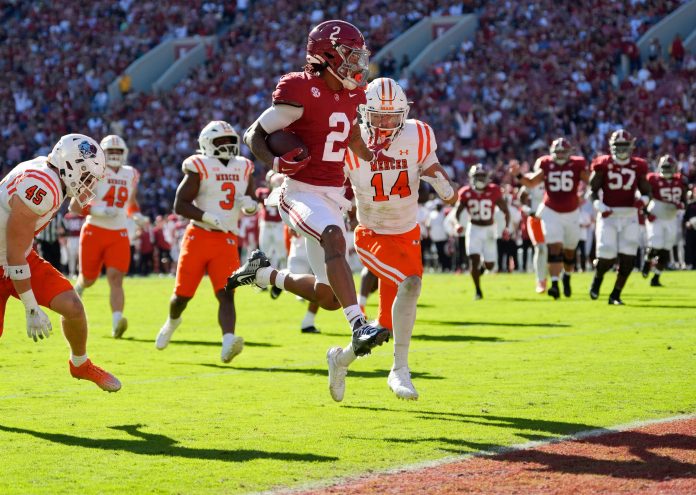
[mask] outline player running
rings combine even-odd
[[[611,134],[609,141],[610,154],[597,156],[592,162],[590,182],[593,204],[598,213],[596,222],[597,252],[596,272],[590,290],[590,297],[597,300],[605,273],[614,266],[618,256],[618,270],[616,282],[607,302],[611,305],[622,305],[621,292],[634,266],[639,242],[639,227],[637,210],[645,207],[649,202],[651,187],[646,177],[648,169],[647,162],[643,159],[632,155],[635,139],[625,129],[619,129]],[[635,198],[638,190],[641,195],[640,199]]]
[[[571,156],[572,148],[569,142],[563,138],[557,138],[552,143],[548,154],[537,159],[533,174],[525,176],[519,173],[519,168],[513,163],[510,171],[525,187],[534,187],[544,182],[544,203],[538,213],[541,219],[545,241],[548,247],[548,262],[551,285],[547,294],[557,300],[560,296],[559,277],[563,268],[562,279],[564,297],[571,297],[571,274],[574,270],[576,261],[576,251],[581,234],[579,219],[579,208],[578,187],[581,181],[588,183],[589,173],[585,159],[579,156]]]
[[[88,214],[87,218],[81,229],[80,242],[80,273],[74,288],[81,297],[86,288],[91,287],[99,277],[103,267],[106,267],[106,275],[110,289],[110,304],[112,312],[112,337],[121,338],[128,326],[127,320],[123,315],[125,296],[123,288],[123,279],[129,270],[131,254],[127,228],[127,219],[130,215],[139,225],[145,223],[145,217],[139,213],[139,206],[136,200],[139,174],[133,167],[126,165],[128,156],[128,148],[124,140],[116,135],[108,135],[100,143],[106,158],[106,170],[104,178],[97,185],[96,196],[83,211],[73,198],[71,202],[71,210]]]
[[[252,197],[254,189],[253,174],[254,166],[251,161],[239,155],[239,137],[231,125],[223,121],[211,121],[200,132],[198,153],[187,158],[183,163],[184,177],[177,190],[174,205],[176,213],[191,220],[185,232],[178,261],[174,293],[170,301],[169,316],[156,337],[156,348],[162,350],[167,347],[175,330],[182,322],[181,315],[194,295],[203,277],[207,273],[210,278],[218,303],[218,321],[222,331],[221,360],[226,364],[242,351],[244,343],[243,338],[235,335],[236,316],[233,291],[225,291],[227,276],[239,266],[238,240],[240,212],[251,216],[257,209],[257,200]]]
[[[266,176],[266,180],[268,187],[258,187],[255,192],[257,198],[263,205],[259,210],[258,216],[259,234],[259,247],[267,256],[272,266],[278,267],[285,258],[286,254],[284,247],[284,225],[278,209],[277,205],[270,204],[266,205],[265,201],[273,191],[283,185],[284,175],[269,170]],[[282,291],[273,285],[270,291],[271,298],[276,299]]]
[[[48,156],[41,156],[19,164],[6,175],[0,183],[0,315],[0,336],[2,332],[5,308],[8,298],[12,296],[20,299],[25,307],[27,335],[35,341],[49,337],[52,331],[51,321],[40,306],[47,307],[60,314],[62,330],[71,348],[69,370],[74,378],[92,381],[105,391],[116,392],[122,387],[117,378],[94,364],[88,359],[86,347],[88,330],[86,317],[82,303],[69,281],[31,248],[35,235],[47,226],[67,196],[72,198],[81,207],[85,207],[95,195],[96,185],[105,173],[104,153],[94,139],[81,134],[69,134],[61,137]]]
[[[497,185],[490,183],[489,175],[480,163],[472,165],[469,171],[469,185],[462,187],[458,194],[459,203],[456,211],[455,218],[459,218],[463,210],[467,208],[469,220],[466,229],[466,252],[470,259],[471,274],[475,287],[476,293],[474,299],[479,300],[483,298],[480,282],[480,277],[484,270],[492,270],[497,258],[497,231],[494,216],[494,211],[496,207],[504,214],[506,229],[510,222],[510,213],[501,188]],[[457,232],[461,232],[463,228],[459,223],[455,227]]]
[[[307,64],[304,71],[285,74],[280,80],[273,94],[273,103],[246,132],[245,141],[257,158],[275,171],[288,175],[280,196],[281,217],[288,226],[306,238],[308,255],[316,279],[277,271],[261,251],[254,252],[243,266],[230,276],[228,287],[233,288],[254,283],[261,287],[272,285],[296,294],[329,310],[343,309],[353,333],[352,349],[360,357],[390,338],[388,330],[368,324],[358,304],[352,273],[346,259],[345,227],[342,212],[352,206],[344,197],[344,160],[348,148],[362,159],[386,165],[394,163],[394,159],[383,152],[388,143],[371,142],[371,149],[363,141],[357,121],[358,106],[365,103],[365,93],[360,87],[365,85],[368,72],[369,54],[363,36],[356,27],[346,21],[332,20],[319,24],[309,34],[307,48]],[[310,156],[295,162],[300,149],[295,149],[277,158],[269,149],[265,139],[269,134],[282,129],[294,132],[308,148]]]
[[[653,260],[657,259],[655,270],[651,282],[651,286],[662,286],[660,279],[661,272],[665,270],[670,258],[670,252],[677,241],[677,209],[684,209],[687,201],[687,181],[678,171],[678,165],[675,159],[669,155],[664,155],[658,160],[657,173],[649,173],[646,178],[651,187],[653,198],[647,206],[647,226],[648,247],[642,269],[642,274],[644,278],[648,277],[653,264]]]

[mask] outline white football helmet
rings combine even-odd
[[[629,163],[635,146],[635,138],[627,131],[623,129],[619,129],[612,133],[609,140],[610,154],[614,162],[620,165],[624,165]]]
[[[58,169],[59,176],[66,188],[68,196],[74,198],[83,209],[95,197],[97,184],[105,175],[105,156],[103,151],[94,139],[82,134],[69,134],[61,137],[48,156],[48,163]]]
[[[228,123],[224,121],[212,121],[203,128],[198,139],[200,149],[197,151],[208,157],[228,160],[235,156],[239,155],[239,136],[232,126]],[[220,138],[230,138],[221,143],[215,144],[214,141]]]
[[[101,140],[100,145],[105,155],[106,165],[110,167],[119,168],[127,163],[128,152],[128,148],[124,140],[119,135],[108,135]]]
[[[674,175],[678,173],[679,166],[675,159],[669,154],[664,154],[666,155],[661,156],[658,162],[658,172],[660,176],[666,179],[670,179],[674,177]]]
[[[359,108],[363,124],[365,125],[372,140],[389,139],[393,141],[397,138],[403,128],[409,112],[410,107],[403,89],[391,78],[377,78],[368,84],[366,91],[366,103]]]

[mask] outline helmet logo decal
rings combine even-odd
[[[319,98],[321,95],[320,91],[318,88],[314,87],[312,87],[311,90],[312,95],[316,98]]]
[[[95,145],[90,143],[86,141],[83,141],[78,145],[78,149],[82,157],[85,159],[96,158],[97,149]]]

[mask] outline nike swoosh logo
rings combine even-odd
[[[351,98],[355,96],[357,96],[357,94],[355,94],[349,93],[349,97],[351,97]]]
[[[243,283],[255,278],[255,275],[250,274],[248,275],[242,275],[237,278],[238,283]]]

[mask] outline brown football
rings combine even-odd
[[[276,156],[281,156],[290,151],[296,148],[301,148],[302,152],[298,156],[294,157],[297,160],[302,160],[308,156],[308,150],[306,146],[298,136],[290,131],[279,130],[269,134],[266,138],[266,142],[271,152]]]

